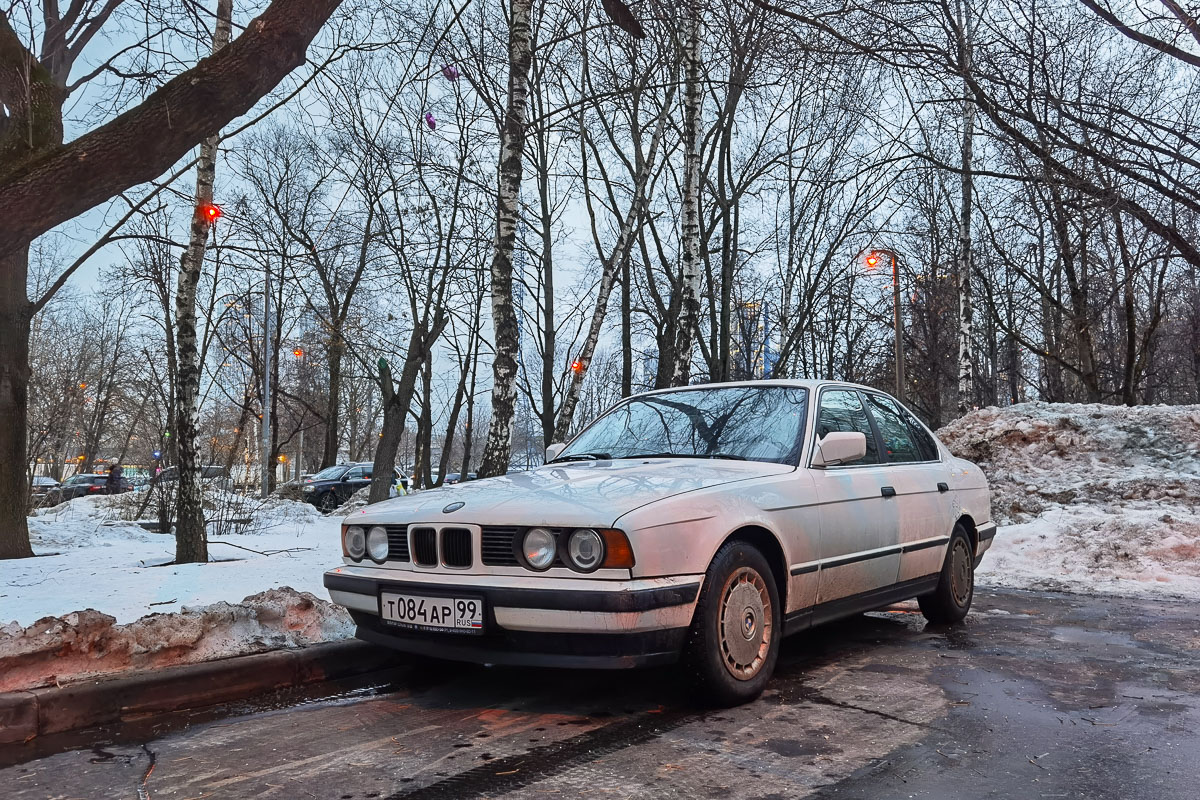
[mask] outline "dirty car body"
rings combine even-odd
[[[354,513],[342,523],[344,563],[324,576],[331,598],[351,611],[359,638],[427,656],[487,663],[581,667],[632,667],[686,660],[701,683],[730,704],[755,696],[769,676],[780,638],[813,625],[918,596],[929,618],[954,622],[969,608],[973,571],[994,536],[986,480],[977,466],[952,456],[913,415],[885,393],[857,385],[815,381],[759,381],[662,390],[627,398],[587,427],[566,446],[552,445],[544,467],[386,501]]]

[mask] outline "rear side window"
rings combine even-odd
[[[908,463],[929,460],[928,450],[921,446],[912,427],[906,419],[907,413],[890,398],[871,393],[865,393],[869,409],[879,429],[887,455],[888,461],[892,463]],[[935,448],[933,458],[937,457]]]
[[[817,417],[817,433],[820,438],[831,432],[860,432],[865,434],[867,447],[865,457],[854,463],[859,464],[878,464],[880,460],[875,438],[865,411],[856,391],[842,390],[832,390],[821,393],[820,408]]]

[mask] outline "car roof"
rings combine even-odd
[[[822,387],[833,386],[859,389],[869,391],[880,391],[872,387],[844,381],[809,379],[766,379],[762,380],[738,381],[696,384],[652,390],[636,394],[630,397],[647,396],[671,392],[703,389],[722,388],[751,387],[778,386],[810,389],[814,391]]]

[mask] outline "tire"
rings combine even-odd
[[[318,509],[323,513],[329,513],[336,509],[340,504],[332,491],[327,491],[319,497],[317,504]]]
[[[759,550],[747,542],[733,540],[720,549],[709,566],[683,650],[683,664],[703,704],[729,708],[752,700],[761,694],[774,672],[782,636],[782,610],[776,582],[768,562]]]
[[[974,581],[974,553],[970,538],[961,523],[956,523],[949,542],[946,558],[941,571],[937,588],[932,592],[917,598],[921,612],[931,624],[954,624],[962,621],[969,612],[973,597]]]

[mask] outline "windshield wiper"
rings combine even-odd
[[[578,453],[558,457],[547,463],[566,462],[580,460],[592,461],[599,460],[609,460],[612,456],[607,453]]]
[[[719,452],[710,454],[663,452],[651,453],[622,456],[621,458],[633,459],[652,458],[680,458],[703,459],[724,459],[746,461],[745,457],[736,454],[724,453]]]

